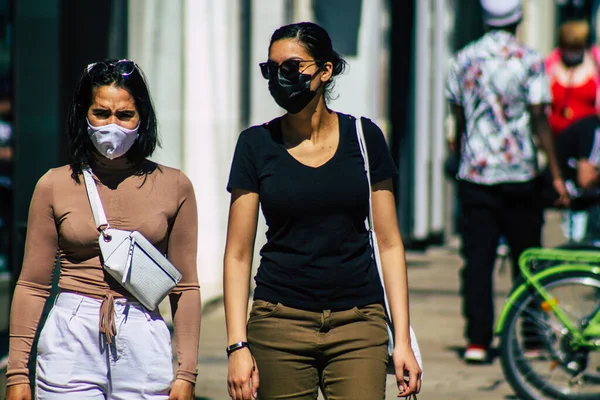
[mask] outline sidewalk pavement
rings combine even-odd
[[[464,320],[461,315],[461,298],[459,292],[459,273],[461,262],[456,241],[451,245],[430,249],[423,253],[408,252],[407,256],[410,292],[411,323],[416,332],[423,355],[424,369],[424,378],[419,400],[503,400],[516,399],[511,388],[505,380],[498,359],[489,365],[476,366],[466,365],[459,357],[465,346],[463,335]],[[199,360],[199,372],[196,389],[197,400],[225,400],[229,398],[226,390],[227,360],[225,353],[226,335],[222,302],[205,305],[202,321]],[[495,276],[496,308],[499,312],[510,289],[510,268],[508,263],[503,270],[497,267]],[[544,237],[546,246],[556,245],[564,241],[559,230],[559,219],[557,213],[548,213]],[[393,377],[388,376],[387,399],[396,399],[398,394]],[[0,399],[4,394],[4,376],[0,380]]]

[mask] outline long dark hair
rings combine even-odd
[[[331,39],[326,30],[319,25],[311,22],[301,22],[287,25],[280,27],[272,34],[270,42],[269,49],[277,41],[284,39],[295,39],[301,44],[314,59],[320,61],[316,64],[321,67],[327,62],[331,62],[333,65],[332,79],[325,83],[324,88],[324,96],[326,100],[331,100],[331,91],[334,85],[334,78],[344,72],[347,64],[345,60],[334,50]]]
[[[89,137],[87,130],[87,114],[92,102],[95,89],[102,86],[115,86],[127,90],[134,99],[135,106],[140,117],[139,136],[131,149],[127,152],[126,156],[132,163],[141,165],[142,161],[153,153],[157,145],[160,146],[158,135],[158,128],[156,115],[145,77],[137,64],[129,75],[124,75],[114,67],[115,60],[106,60],[93,66],[90,70],[86,68],[80,77],[74,93],[72,103],[69,110],[67,124],[69,146],[71,173],[72,178],[78,182],[82,164],[90,164],[93,168],[94,160],[92,154],[94,150],[94,146]]]

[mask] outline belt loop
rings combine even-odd
[[[63,292],[61,291],[59,291],[55,297],[53,302],[53,306],[55,306],[57,303],[59,298]]]
[[[145,307],[141,306],[144,314],[145,315],[148,322],[152,320],[152,315],[151,317],[150,313]]]
[[[80,296],[79,302],[78,302],[77,306],[73,309],[72,314],[72,316],[76,316],[78,312],[80,307],[84,300],[84,296]]]
[[[322,333],[326,333],[330,331],[331,329],[331,310],[324,310],[321,314],[321,319],[322,323],[321,330]]]

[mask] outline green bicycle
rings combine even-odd
[[[515,288],[507,300],[498,322],[496,334],[500,336],[500,355],[502,368],[507,380],[520,398],[529,400],[552,399],[577,400],[600,400],[600,250],[529,249],[520,256],[519,265],[524,281]]]

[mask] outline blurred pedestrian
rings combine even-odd
[[[579,197],[600,186],[600,117],[596,114],[579,120],[564,130],[556,139],[557,155],[570,195],[574,197]],[[562,228],[565,235],[572,242],[592,242],[600,239],[600,207],[593,203],[582,211],[576,211],[566,210],[563,215]]]
[[[373,186],[369,188],[355,128],[355,118],[329,109],[327,105],[334,78],[344,71],[345,62],[333,49],[329,34],[317,24],[305,22],[280,27],[271,37],[267,61],[260,65],[264,78],[268,79],[270,92],[277,104],[287,111],[286,115],[241,132],[234,155],[227,189],[231,192],[228,233],[224,262],[224,283],[229,359],[228,386],[230,396],[235,400],[248,399],[257,394],[261,398],[316,398],[320,386],[327,398],[362,399],[382,399],[385,394],[388,337],[383,294],[364,222],[369,210],[369,189],[372,194],[374,225],[379,241],[388,296],[395,328],[394,364],[401,396],[419,392],[421,371],[412,351],[409,333],[408,289],[403,245],[398,229],[391,178],[397,172],[381,130],[367,118],[363,121]],[[246,322],[250,274],[259,203],[268,223],[267,244],[262,248],[252,308]],[[403,380],[405,370],[409,375],[408,381]]]
[[[12,217],[13,209],[12,205],[13,193],[12,175],[13,163],[13,147],[14,143],[13,130],[11,118],[11,102],[6,92],[0,99],[0,272],[5,272],[9,270],[10,237],[10,232],[12,225]],[[3,345],[0,343],[0,369],[4,369],[3,366],[6,361],[6,353]]]
[[[515,35],[522,13],[521,0],[482,0],[484,20],[489,29],[487,33],[458,52],[451,62],[447,85],[447,94],[456,123],[457,138],[460,144],[459,156],[458,191],[461,207],[462,254],[465,261],[462,273],[463,310],[466,321],[465,333],[468,343],[464,357],[467,362],[485,362],[488,358],[488,350],[493,338],[494,307],[492,278],[499,238],[504,234],[511,251],[514,279],[519,278],[518,259],[524,249],[540,246],[543,215],[537,180],[537,163],[532,134],[536,135],[547,154],[555,188],[560,194],[562,203],[568,202],[568,197],[555,156],[552,136],[545,112],[550,96],[541,56],[517,42]]]
[[[50,170],[38,181],[31,201],[23,267],[15,290],[12,308],[7,400],[31,399],[28,362],[46,299],[49,295],[56,256],[60,258],[59,294],[41,331],[37,351],[35,394],[37,399],[193,399],[196,376],[200,315],[200,300],[196,263],[197,241],[197,211],[194,191],[190,181],[181,171],[157,164],[147,159],[154,151],[158,141],[157,122],[149,91],[140,68],[131,60],[107,61],[89,64],[80,77],[69,113],[68,128],[71,164]],[[90,167],[111,228],[139,231],[179,269],[183,277],[170,294],[179,366],[174,376],[173,369],[170,331],[159,312],[146,309],[117,281],[104,271],[99,245],[99,237],[83,178],[83,168]]]
[[[560,135],[576,122],[587,117],[596,115],[600,109],[600,47],[590,43],[590,28],[588,22],[584,20],[572,20],[562,24],[559,29],[559,47],[553,51],[546,59],[546,70],[551,89],[552,97],[549,120],[555,135]],[[562,214],[563,221],[562,226],[563,232],[569,240],[578,242],[585,238],[589,220],[588,210],[573,211],[565,210]],[[567,140],[572,142],[574,133],[571,131]]]
[[[552,101],[550,110],[549,121],[555,135],[559,134],[575,121],[596,114],[600,107],[600,49],[596,46],[589,43],[590,28],[587,22],[583,20],[566,22],[559,27],[559,47],[551,52],[545,61],[546,71],[551,90]]]
[[[14,142],[11,113],[12,110],[10,98],[7,91],[0,95],[0,274],[4,275],[10,272],[9,257],[11,246],[11,229],[12,227],[13,201],[12,168],[13,164],[13,144]],[[8,329],[0,331],[0,371],[4,372],[8,364],[8,340],[9,334]]]

